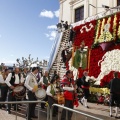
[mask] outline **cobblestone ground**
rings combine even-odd
[[[88,103],[89,107],[89,108],[90,109],[86,108],[80,104],[79,107],[75,108],[77,107],[73,108],[75,109],[82,112],[92,115],[96,117],[98,117],[104,120],[115,120],[114,115],[113,113],[113,117],[111,117],[113,118],[109,117],[109,108],[108,106],[100,105],[100,104],[98,105],[94,103]],[[16,120],[15,117],[15,111],[11,111],[13,112],[11,114],[7,114],[6,110],[4,109],[0,109],[0,120]],[[20,106],[21,109],[22,110],[17,113],[18,115],[17,120],[26,120],[26,116],[25,118],[26,112],[26,107],[24,104],[21,108]],[[77,115],[73,114],[72,119],[73,120],[94,120],[91,118],[87,118],[81,115],[75,114]],[[45,110],[41,110],[40,108],[40,120],[44,120],[48,119],[46,118],[47,114],[46,109]],[[58,120],[58,117],[59,116],[57,116],[52,119],[54,120]],[[60,111],[59,113],[61,116],[61,109],[58,111]],[[119,117],[120,115],[120,110],[119,112]],[[36,110],[36,114],[37,116],[37,112]],[[34,119],[32,120],[36,120],[38,119]],[[60,120],[60,117],[59,119]]]

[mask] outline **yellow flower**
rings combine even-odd
[[[107,24],[109,24],[111,20],[111,17],[109,17],[107,21]]]
[[[114,15],[113,26],[113,37],[116,38],[116,26],[117,26],[116,22],[117,18],[116,14]]]
[[[96,44],[98,40],[97,40],[100,27],[100,25],[101,21],[99,20],[98,19],[97,29],[96,36],[94,42],[95,40],[94,44]]]
[[[107,88],[100,88],[90,87],[90,92],[95,93],[110,94],[110,90]]]
[[[120,24],[117,32],[117,35],[120,40]]]
[[[101,35],[103,32],[105,22],[105,18],[103,18],[101,29]]]

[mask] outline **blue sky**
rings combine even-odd
[[[0,0],[0,63],[5,62],[6,64],[10,64],[15,61],[16,61],[17,58],[28,57],[29,53],[35,60],[38,56],[39,60],[45,59],[48,59],[55,36],[55,26],[58,22],[59,10],[59,1],[57,0]]]

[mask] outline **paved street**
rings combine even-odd
[[[94,103],[90,103],[88,104],[90,108],[88,109],[86,108],[80,104],[79,107],[75,108],[76,110],[80,110],[78,111],[84,112],[91,115],[101,118],[105,120],[115,120],[115,119],[114,117],[110,118],[109,115],[109,108],[108,106],[100,105],[100,104],[98,105]],[[7,114],[7,112],[3,109],[1,110],[0,111],[0,120],[15,120],[15,113],[16,112],[12,111],[12,114]],[[26,107],[24,104],[21,108],[20,106],[21,110],[21,111],[18,112],[18,115],[17,120],[26,120],[25,116],[26,112]],[[77,114],[75,118],[75,114],[73,114],[72,119],[73,120],[75,120],[76,117],[76,120],[92,120],[94,119],[83,117],[85,116],[79,115]],[[46,120],[46,116],[47,116],[46,110],[41,110],[40,108],[40,120]],[[57,117],[54,117],[53,120],[57,120]],[[36,110],[36,114],[37,116],[37,112]],[[38,119],[34,119],[32,120],[36,120]],[[61,112],[60,113],[61,115]]]

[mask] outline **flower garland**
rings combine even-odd
[[[98,37],[100,26],[101,21],[99,20],[98,19],[97,26],[97,30],[95,40],[94,44],[97,44],[98,42]]]
[[[117,24],[118,28],[117,33],[118,41],[120,41],[120,13],[117,14],[118,20],[117,18],[118,22],[118,26]]]
[[[109,17],[107,21],[107,24],[110,24],[111,20],[111,17]]]
[[[117,22],[117,17],[115,13],[113,23],[113,36],[115,40],[116,38],[116,29],[117,24],[116,20]]]
[[[101,32],[100,32],[102,35],[104,27],[105,23],[105,17],[102,22],[101,28]]]
[[[117,33],[118,38],[120,39],[120,22],[119,25]]]

